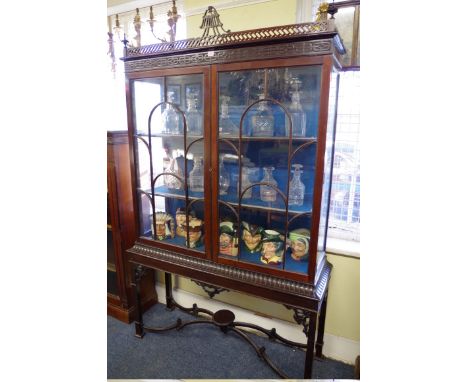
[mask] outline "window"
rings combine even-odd
[[[360,71],[344,71],[340,76],[336,133],[335,152],[333,168],[333,176],[329,217],[329,228],[328,233],[329,237],[358,241],[360,237],[360,150],[359,143],[360,121],[360,100],[359,96],[360,84]]]

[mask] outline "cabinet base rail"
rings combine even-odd
[[[312,314],[308,315],[308,319],[307,344],[291,341],[277,334],[275,328],[268,330],[258,325],[244,322],[236,322],[234,312],[224,309],[213,312],[207,309],[200,308],[194,303],[192,307],[188,308],[181,305],[176,302],[172,295],[172,281],[170,273],[165,273],[166,291],[166,308],[172,311],[177,308],[196,317],[200,317],[200,313],[206,314],[209,318],[203,318],[185,322],[178,318],[175,323],[166,327],[153,327],[145,326],[143,322],[143,316],[141,306],[140,285],[140,280],[146,270],[142,265],[138,265],[135,269],[135,282],[131,284],[135,288],[136,298],[137,318],[135,322],[135,336],[142,339],[146,333],[158,333],[168,331],[175,329],[179,331],[188,326],[198,324],[209,324],[217,326],[224,333],[231,331],[238,335],[253,347],[259,357],[279,376],[284,379],[290,379],[287,375],[274,364],[267,354],[264,346],[259,347],[244,331],[239,329],[239,327],[254,329],[267,335],[270,340],[278,341],[292,347],[306,349],[306,357],[304,373],[304,379],[311,379],[312,375],[312,367],[314,343],[317,347],[316,352],[317,357],[322,358],[321,352],[323,343],[323,333],[320,333],[323,329],[319,323],[318,341],[315,344],[315,331],[317,314]],[[324,302],[326,305],[326,298]]]

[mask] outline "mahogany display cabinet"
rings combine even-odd
[[[202,320],[243,336],[240,326],[256,329],[275,339],[306,350],[304,378],[311,378],[313,355],[322,356],[328,282],[331,274],[331,266],[325,255],[334,145],[336,106],[341,55],[345,51],[332,20],[243,31],[139,47],[126,47],[123,59],[125,68],[136,239],[128,252],[128,259],[133,264],[136,295],[140,298],[140,279],[147,269],[161,269],[166,275],[166,302],[168,308],[178,307],[195,314],[206,313],[210,319]],[[241,292],[280,303],[293,310],[296,321],[304,326],[305,344],[293,343],[269,330],[250,324],[236,322],[233,313],[225,309],[214,313],[197,307],[183,308],[172,297],[171,274],[187,277],[203,286],[212,295],[224,289]],[[152,328],[144,326],[141,310],[136,323],[136,335],[183,327],[199,321],[183,323],[179,320],[170,328]],[[270,360],[263,349],[246,339],[266,362],[282,377],[286,377]]]
[[[126,323],[132,322],[136,318],[135,300],[130,283],[131,279],[129,264],[124,258],[124,250],[129,248],[135,239],[135,228],[133,216],[133,204],[130,177],[130,167],[128,137],[127,131],[107,131],[107,138],[107,313],[112,316]],[[147,272],[142,282],[142,309],[146,309],[158,302],[155,286],[154,272]]]

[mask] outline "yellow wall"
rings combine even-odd
[[[220,19],[225,30],[238,31],[278,25],[282,25],[295,23],[296,17],[296,1],[286,0],[273,0],[261,3],[225,9],[218,9],[217,5],[225,3],[225,1],[185,0],[185,10],[189,15],[191,10],[201,8],[205,9],[200,13],[187,17],[187,38],[200,37],[203,32],[200,27],[204,11],[210,5],[216,7],[220,15]]]
[[[360,288],[359,284],[360,276],[360,260],[355,258],[329,254],[327,258],[333,266],[332,277],[330,283],[325,331],[330,334],[356,341],[360,341]],[[214,297],[214,299],[252,311],[256,313],[293,322],[293,312],[282,305],[236,292],[224,292]],[[207,296],[203,289],[188,279],[180,277],[174,277],[173,287],[205,297]],[[163,272],[158,272],[157,277],[158,281],[164,283],[164,276]],[[165,303],[165,296],[158,296],[161,302]]]

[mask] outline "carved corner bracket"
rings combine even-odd
[[[140,264],[136,266],[134,270],[134,282],[132,283],[135,287],[135,285],[140,283],[141,280],[147,271],[147,269],[142,265]]]
[[[312,313],[309,311],[300,308],[296,308],[288,306],[289,305],[283,305],[289,310],[294,310],[294,314],[293,317],[297,324],[304,326],[303,327],[303,332],[307,337],[308,335],[308,321],[310,318]]]
[[[208,284],[194,280],[190,280],[192,281],[198,285],[209,295],[210,299],[214,297],[215,295],[220,293],[224,291],[229,291],[229,290],[224,288],[218,287]]]

